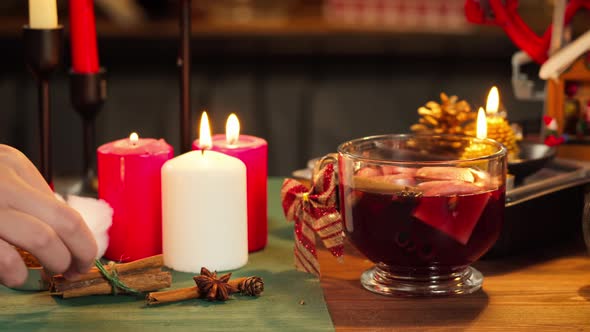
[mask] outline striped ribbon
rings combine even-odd
[[[294,222],[295,247],[294,245],[295,264],[297,269],[320,276],[320,269],[316,249],[316,235],[321,239],[325,247],[336,257],[341,257],[343,253],[343,236],[342,219],[337,206],[337,185],[334,164],[329,163],[315,175],[310,189],[294,179],[286,179],[283,184],[281,190],[282,207],[287,220]]]

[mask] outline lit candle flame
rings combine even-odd
[[[199,148],[202,150],[211,149],[212,145],[212,140],[208,117],[206,112],[203,112],[202,115],[200,122],[199,137]]]
[[[131,145],[136,145],[138,143],[139,137],[137,133],[136,132],[132,132],[129,137],[129,142],[130,140]]]
[[[476,137],[479,139],[485,139],[487,136],[487,127],[486,114],[483,108],[481,106],[478,111],[476,126]]]
[[[490,91],[487,98],[486,109],[487,114],[490,115],[495,115],[498,113],[499,107],[499,94],[498,90],[496,86],[493,86]]]
[[[233,145],[237,143],[239,138],[240,130],[240,125],[239,121],[237,117],[233,112],[228,118],[226,124],[226,140],[228,145]]]

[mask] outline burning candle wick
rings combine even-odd
[[[133,147],[137,146],[139,138],[138,134],[134,132],[130,134],[129,139],[131,146]]]
[[[228,146],[232,146],[232,147],[236,145],[237,141],[235,138],[231,138],[233,139],[228,140]]]
[[[237,117],[233,112],[228,118],[226,124],[226,141],[229,147],[232,147],[238,143],[239,139],[240,129],[240,125],[239,121]]]
[[[499,92],[496,86],[493,86],[489,92],[486,104],[486,110],[485,110],[487,114],[494,117],[499,116]]]
[[[208,117],[206,112],[203,112],[201,118],[199,128],[199,139],[200,143],[199,146],[202,152],[202,155],[204,155],[204,150],[209,149],[212,147],[212,143],[211,132]]]

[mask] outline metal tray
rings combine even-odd
[[[557,159],[547,164],[544,168],[525,179],[522,185],[507,191],[506,199],[505,222],[499,239],[485,257],[496,257],[516,254],[520,252],[553,245],[562,242],[582,239],[582,222],[584,218],[584,210],[589,198],[590,169],[585,164]]]

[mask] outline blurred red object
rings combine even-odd
[[[562,136],[561,136],[550,135],[545,138],[544,143],[545,144],[550,147],[557,146],[565,142],[565,138]]]
[[[466,17],[469,22],[477,24],[484,24],[497,25],[503,28],[506,33],[517,46],[531,57],[536,62],[540,64],[544,63],[547,59],[551,39],[552,25],[549,25],[541,37],[536,34],[522,19],[517,11],[518,7],[518,0],[466,0],[464,7]],[[590,9],[590,0],[570,0],[567,5],[564,18],[564,24],[568,25],[575,13],[582,8]]]
[[[545,115],[543,118],[544,129],[545,135],[544,144],[551,147],[560,145],[566,141],[566,137],[563,135],[559,135],[557,121],[552,117]]]

